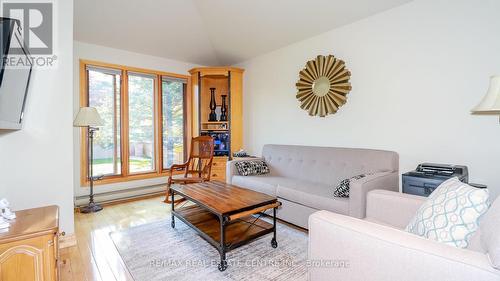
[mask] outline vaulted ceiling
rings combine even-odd
[[[204,65],[231,65],[347,24],[411,1],[412,0],[75,0],[74,12],[75,16],[74,34],[75,40],[100,45]]]

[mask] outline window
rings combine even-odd
[[[92,67],[87,67],[88,83],[88,104],[97,109],[101,116],[106,121],[103,127],[96,133],[94,141],[94,154],[93,169],[95,175],[117,175],[121,174],[121,154],[120,150],[121,146],[120,133],[120,94],[121,72],[116,70]]]
[[[185,115],[184,105],[185,105],[186,80],[174,79],[167,77],[162,77],[162,138],[163,160],[163,167],[168,167],[174,164],[178,164],[183,162],[185,157],[185,151],[184,147],[185,139]]]
[[[128,78],[128,83],[129,117],[128,123],[129,131],[129,169],[130,173],[146,172],[155,170],[155,98],[155,76],[133,73],[129,73]]]
[[[105,123],[95,134],[94,143],[94,160],[93,164],[94,176],[104,176],[97,184],[108,183],[162,176],[166,176],[168,169],[172,164],[185,162],[186,153],[186,140],[189,134],[187,129],[190,119],[186,114],[188,83],[188,76],[95,62],[81,61],[81,97],[81,106],[89,105],[97,109]],[[81,151],[81,178],[82,184],[88,184],[87,157],[88,146],[86,135],[82,133]]]

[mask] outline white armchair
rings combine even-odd
[[[368,193],[367,206],[367,217],[363,220],[333,213],[326,211],[319,211],[309,217],[309,259],[317,264],[321,261],[325,262],[338,261],[330,264],[337,266],[310,266],[309,271],[309,280],[410,280],[448,280],[461,281],[480,280],[487,281],[500,280],[500,271],[492,267],[486,254],[480,251],[456,248],[420,237],[402,230],[410,220],[424,199],[420,197],[383,190],[375,190]]]

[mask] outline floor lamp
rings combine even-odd
[[[103,126],[104,123],[99,114],[96,108],[90,107],[81,107],[74,121],[73,126],[76,127],[87,127],[88,147],[88,153],[87,157],[88,169],[88,176],[90,184],[90,190],[89,201],[88,205],[80,207],[80,213],[90,213],[97,212],[103,209],[101,205],[94,203],[94,198],[93,183],[95,179],[93,175],[93,140],[94,134],[98,129],[98,127]]]
[[[487,93],[483,98],[479,104],[470,111],[474,114],[483,114],[496,115],[500,115],[500,74],[495,76],[491,76],[490,80],[490,84]]]

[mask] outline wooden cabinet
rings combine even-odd
[[[228,157],[222,156],[218,156],[220,157],[214,157],[211,172],[211,180],[214,180],[225,181],[226,177],[226,164],[228,160]]]
[[[58,252],[58,206],[50,206],[45,207],[16,211],[17,218],[11,222],[9,229],[5,232],[0,232],[0,280],[5,281],[47,281],[58,280],[57,262]]]
[[[215,140],[215,155],[211,175],[211,179],[225,181],[226,162],[232,158],[233,153],[243,148],[243,128],[242,111],[243,87],[242,83],[244,69],[233,67],[201,67],[190,70],[192,76],[191,80],[193,108],[192,109],[192,123],[193,136],[206,135],[211,135]],[[217,116],[217,120],[210,120],[209,116],[211,112],[210,106],[211,98],[211,89],[214,89]],[[226,99],[227,109],[227,120],[220,120],[222,99]]]

